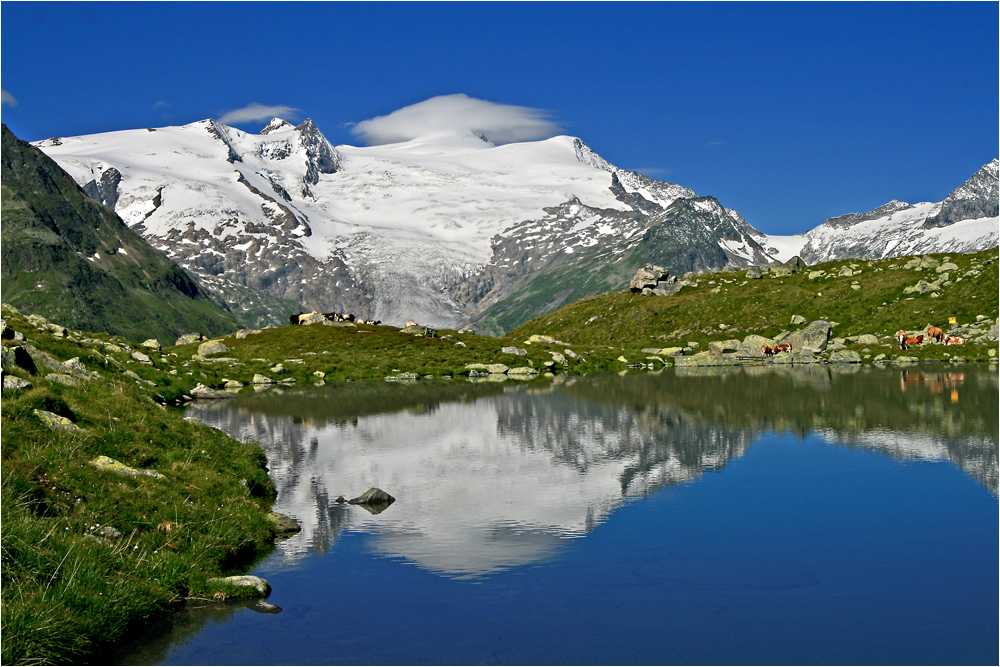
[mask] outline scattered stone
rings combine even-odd
[[[2,389],[4,392],[8,391],[24,389],[31,389],[33,385],[28,381],[17,376],[6,374],[3,375],[2,385]]]
[[[149,365],[152,365],[152,361],[148,355],[138,351],[132,352],[132,358],[141,363]]]
[[[206,356],[228,352],[229,348],[220,341],[214,340],[210,340],[199,345],[198,350],[198,355]]]
[[[803,324],[807,322],[806,318],[799,315],[793,315],[790,323],[793,325],[798,325]]]
[[[526,356],[527,354],[526,350],[513,346],[506,346],[501,349],[502,353],[506,354],[510,354],[520,356]]]
[[[270,372],[278,374],[287,372],[287,369],[280,362],[274,366],[270,368]]]
[[[139,469],[131,467],[109,457],[101,455],[97,457],[88,463],[100,470],[136,477],[137,476],[149,476],[158,479],[164,479],[160,473],[151,469]]]
[[[870,334],[863,334],[858,336],[856,342],[861,345],[879,345],[879,340],[876,335]]]
[[[80,432],[84,431],[69,419],[51,412],[42,410],[34,409],[33,412],[45,426],[53,430],[59,430],[73,432]]]
[[[940,262],[936,259],[928,255],[924,255],[920,260],[919,267],[923,269],[935,269],[940,266]]]
[[[232,394],[226,391],[212,389],[199,382],[189,393],[195,398],[205,399],[226,398],[231,398]]]
[[[583,358],[578,354],[570,349],[565,349],[564,354],[569,358],[576,360],[580,360]]]
[[[261,597],[267,597],[271,591],[271,587],[267,580],[256,576],[248,575],[238,575],[225,577],[213,578],[207,579],[206,584],[211,588],[225,587],[228,588],[234,587],[240,590],[234,595],[230,593],[226,596],[235,598],[244,597],[252,598]]]
[[[270,512],[267,516],[268,520],[272,523],[275,533],[280,534],[292,534],[301,531],[301,525],[290,517],[286,515],[274,512]]]
[[[235,333],[235,338],[239,339],[243,339],[251,335],[261,333],[261,329],[241,329]]]
[[[505,374],[508,372],[509,368],[506,364],[489,364],[486,368],[487,372],[497,374]]]
[[[893,361],[893,363],[902,365],[909,364],[913,364],[918,363],[919,359],[915,357],[912,357],[903,355],[896,357]]]
[[[83,383],[78,379],[72,376],[66,374],[53,372],[55,373],[49,373],[45,378],[48,382],[53,382],[67,386],[79,386]]]
[[[384,381],[389,382],[395,382],[407,384],[416,382],[420,377],[417,373],[409,372],[405,372],[392,376],[388,376],[384,377]]]
[[[533,368],[526,366],[521,367],[517,367],[509,369],[507,373],[508,376],[532,376],[537,374],[537,371]]]
[[[854,275],[854,271],[848,266],[843,266],[838,274],[838,277],[851,277]]]
[[[224,386],[226,390],[238,390],[244,387],[244,383],[234,380],[227,380]]]
[[[154,338],[150,338],[145,341],[141,344],[144,347],[158,351],[162,350],[162,345],[158,340]]]

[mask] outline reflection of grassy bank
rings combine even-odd
[[[997,493],[998,435],[1000,412],[996,370],[970,365],[923,365],[909,369],[861,367],[848,370],[826,367],[728,369],[712,374],[677,376],[671,369],[657,375],[630,373],[628,377],[600,376],[568,386],[566,392],[587,400],[628,406],[641,414],[661,406],[680,409],[687,416],[701,422],[757,431],[769,430],[805,435],[814,430],[830,430],[845,438],[878,431],[932,435],[947,447],[949,458],[982,481],[993,493]]]

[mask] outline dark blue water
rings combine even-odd
[[[131,657],[169,664],[992,664],[998,661],[997,373],[971,370],[951,379],[927,373],[919,383],[901,383],[899,371],[853,375],[599,378],[539,391],[509,390],[392,408],[415,397],[394,393],[386,410],[346,419],[335,407],[326,421],[299,396],[261,410],[231,404],[202,408],[197,416],[244,437],[253,432],[270,449],[280,492],[277,509],[296,516],[306,527],[254,570],[275,589],[268,602],[283,608],[277,615],[237,607],[189,612],[173,634]],[[328,500],[371,478],[399,499],[378,516]],[[751,407],[762,384],[792,405],[774,411]],[[320,402],[343,403],[343,395],[328,389]]]

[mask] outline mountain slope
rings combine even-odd
[[[122,223],[113,211],[89,199],[75,182],[42,152],[17,138],[4,124],[2,128],[2,300],[72,328],[117,334],[136,340],[155,337],[171,344],[182,333],[194,331],[212,335],[239,327],[234,317],[212,301],[194,280]]]
[[[257,136],[207,120],[184,126],[45,140],[36,144],[59,162],[86,190],[115,208],[127,224],[212,288],[216,280],[243,285],[275,298],[293,300],[308,310],[341,311],[398,324],[412,318],[434,326],[459,326],[508,294],[514,284],[565,260],[567,255],[597,244],[622,249],[641,240],[652,219],[678,200],[697,196],[692,190],[613,167],[577,138],[561,136],[546,140],[496,146],[475,133],[438,133],[396,144],[369,147],[331,146],[310,120],[297,127],[276,118]],[[745,264],[765,257],[757,241],[764,236],[742,221],[737,234],[719,253],[721,238],[703,237],[710,247],[691,247],[687,264],[721,269],[727,262]],[[272,321],[284,324],[286,313],[277,313]],[[532,252],[543,241],[548,250]]]
[[[1000,239],[999,182],[1000,161],[994,160],[982,168],[941,202],[910,204],[895,200],[866,213],[855,213],[831,218],[805,234],[791,237],[769,237],[765,244],[773,248],[778,259],[787,259],[796,253],[809,263],[851,258],[876,259],[916,254],[952,252],[971,252],[995,247]]]

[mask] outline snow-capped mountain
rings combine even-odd
[[[494,279],[501,273],[521,279],[556,261],[571,263],[588,249],[608,249],[610,262],[642,241],[647,231],[679,201],[701,201],[706,210],[697,225],[709,225],[709,232],[696,234],[674,219],[672,233],[699,241],[678,266],[660,261],[676,272],[765,262],[772,259],[761,246],[766,237],[714,200],[697,200],[694,191],[612,166],[575,137],[559,136],[540,141],[494,145],[483,135],[470,132],[437,133],[394,144],[366,147],[332,146],[309,119],[297,127],[275,118],[257,136],[208,120],[181,126],[52,139],[36,143],[93,196],[108,205],[152,244],[239,306],[238,285],[297,302],[304,310],[343,311],[393,324],[412,319],[434,326],[459,326],[505,295],[516,281]],[[277,313],[272,321],[284,323],[287,313]]]
[[[895,200],[866,213],[854,213],[832,218],[802,235],[790,236],[770,236],[764,243],[782,261],[798,255],[809,264],[848,258],[873,259],[917,254],[951,252],[970,252],[995,247],[1000,239],[1000,218],[998,212],[1000,160],[992,160],[941,202],[910,204]]]

